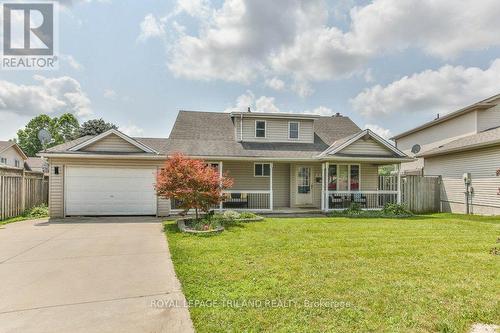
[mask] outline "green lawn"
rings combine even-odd
[[[201,237],[179,233],[172,221],[166,227],[169,244],[176,271],[188,301],[204,303],[189,308],[197,332],[265,332],[466,332],[474,322],[500,324],[500,257],[488,253],[492,247],[500,247],[500,219],[449,215],[431,215],[404,220],[390,219],[306,218],[284,219],[269,219],[265,221],[234,226],[217,236]],[[307,302],[323,300],[322,306],[307,307]],[[289,307],[277,307],[265,302],[273,300]],[[229,307],[231,301],[241,307]]]

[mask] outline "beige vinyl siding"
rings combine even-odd
[[[254,177],[254,162],[236,161],[223,161],[223,172],[233,179],[233,185],[230,190],[259,190],[268,191],[270,188],[270,177]],[[273,163],[273,206],[278,207],[289,207],[290,197],[290,186],[289,182],[290,176],[290,168],[288,163]],[[255,162],[256,163],[270,163],[268,162]]]
[[[143,152],[143,150],[133,145],[125,140],[114,134],[111,134],[93,143],[88,146],[81,149],[82,151],[93,152]]]
[[[24,160],[22,156],[19,153],[17,149],[13,147],[10,147],[1,153],[0,152],[0,157],[2,157],[7,159],[7,161],[6,165],[10,166],[15,167],[15,160],[17,159],[19,162],[19,168],[24,168]]]
[[[489,109],[477,112],[477,116],[478,118],[477,122],[478,132],[479,132],[496,127],[500,126],[500,104]]]
[[[64,217],[64,164],[56,162],[54,163],[50,163],[49,188],[49,213],[50,217],[55,218],[59,218]],[[56,176],[55,171],[56,166],[59,168],[59,172]]]
[[[273,204],[275,208],[280,207],[290,207],[290,163],[273,163]]]
[[[371,138],[367,140],[361,138],[338,152],[341,154],[360,156],[392,156],[395,154],[391,150],[381,145]]]
[[[460,116],[408,135],[396,140],[396,146],[401,150],[413,158],[414,154],[410,152],[413,145],[418,144],[421,146],[421,153],[446,143],[465,136],[475,134],[477,129],[477,112],[475,111]],[[423,158],[419,158],[415,161],[401,164],[401,172],[419,170],[424,167],[424,163]]]
[[[378,188],[378,167],[377,165],[369,164],[361,164],[360,166],[361,180],[361,190],[364,191],[376,191]]]
[[[170,213],[170,200],[162,198],[163,197],[157,197],[157,216],[168,216]]]
[[[442,208],[444,212],[465,213],[465,187],[462,177],[464,173],[470,172],[472,180],[471,186],[475,189],[472,200],[473,208],[473,212],[479,214],[500,214],[500,195],[498,195],[500,187],[500,177],[496,176],[496,172],[500,167],[500,147],[497,146],[458,153],[426,158],[424,171],[425,175],[437,175],[442,177],[441,186],[441,194]]]
[[[254,177],[254,162],[240,161],[223,161],[223,173],[227,173],[228,176],[233,179],[234,182],[231,190],[270,190],[270,177]],[[269,163],[267,162],[261,162],[264,163]]]
[[[266,118],[268,119],[260,118],[245,118],[243,120],[243,141],[274,142],[293,142],[310,143],[314,142],[314,120],[296,120],[282,119]],[[266,138],[255,138],[255,124],[256,120],[264,120],[266,123]],[[288,139],[288,125],[290,121],[299,123],[299,139]],[[239,118],[235,118],[235,131],[237,140],[241,140],[240,132],[241,130]]]
[[[76,158],[68,159],[56,158],[49,159],[50,166],[49,189],[49,212],[51,217],[64,217],[64,168],[68,166],[77,166],[100,167],[104,166],[113,167],[155,167],[159,168],[163,165],[164,161],[158,160],[128,160],[106,159],[98,159]],[[157,214],[159,216],[165,216],[170,214],[170,206],[167,200],[158,197]],[[59,175],[54,175],[54,167],[59,165]]]

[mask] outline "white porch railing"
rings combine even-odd
[[[387,203],[398,203],[398,191],[381,191],[328,191],[327,196],[327,210],[344,209],[348,208],[353,204],[358,204],[363,209],[382,209]]]
[[[270,190],[226,190],[224,193],[224,200],[218,205],[211,207],[212,209],[227,210],[240,210],[263,211],[271,210],[272,204],[271,205],[272,196]],[[179,204],[181,203],[177,200],[171,200],[171,211],[180,211]]]
[[[271,201],[272,199],[271,190],[225,190],[224,195],[225,199],[221,203],[220,209],[250,210],[271,210],[272,205]]]

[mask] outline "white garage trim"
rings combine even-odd
[[[66,216],[75,215],[157,215],[157,198],[154,188],[157,167],[113,166],[84,166],[70,165],[65,167],[64,178],[64,210]]]

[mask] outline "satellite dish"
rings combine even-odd
[[[50,143],[52,139],[51,135],[48,130],[44,129],[41,129],[38,133],[38,138],[42,145],[44,146],[49,143]]]
[[[418,144],[416,144],[412,147],[411,152],[414,154],[416,154],[420,152],[421,148],[422,147]]]

